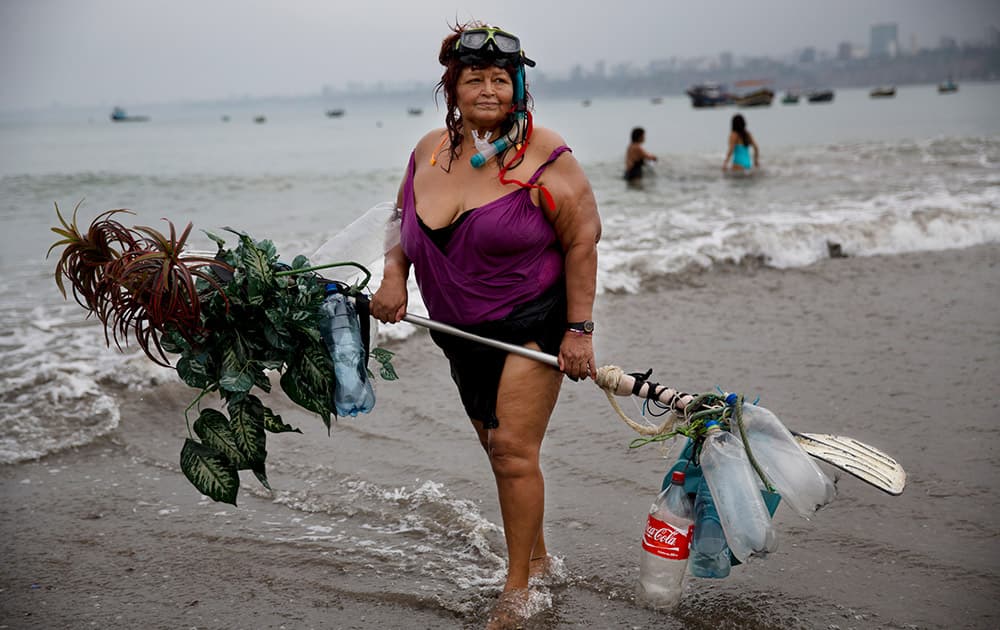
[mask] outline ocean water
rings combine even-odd
[[[164,392],[174,409],[134,420],[179,449],[184,432],[180,411],[188,400],[171,373],[133,352],[105,348],[102,330],[71,300],[63,300],[52,278],[58,251],[46,258],[56,222],[54,203],[67,215],[78,203],[80,224],[111,208],[131,208],[137,225],[194,224],[193,248],[213,248],[200,231],[230,226],[274,241],[285,259],[314,252],[370,206],[394,198],[411,146],[443,117],[429,100],[421,116],[407,115],[406,104],[387,102],[350,109],[343,118],[327,119],[319,103],[162,106],[133,114],[151,114],[148,123],[111,124],[106,112],[72,111],[0,118],[0,279],[0,463],[15,463],[92,442],[122,429],[124,401]],[[762,173],[752,178],[724,177],[721,170],[732,109],[694,110],[679,96],[655,105],[647,100],[537,101],[536,124],[553,127],[565,137],[592,182],[603,220],[598,282],[601,295],[651,291],[716,268],[766,265],[779,269],[800,268],[828,256],[830,242],[852,257],[968,247],[1000,241],[1000,84],[965,84],[957,94],[939,95],[932,85],[900,87],[894,99],[871,100],[863,90],[840,90],[832,104],[783,106],[743,111],[761,149]],[[277,494],[252,535],[276,542],[320,542],[332,554],[416,578],[415,592],[428,592],[446,608],[461,613],[476,603],[466,595],[496,589],[502,582],[504,558],[500,526],[482,515],[482,500],[468,479],[437,479],[433,466],[416,464],[371,468],[369,458],[391,434],[355,434],[361,453],[342,454],[335,465],[322,463],[305,444],[269,461],[276,488],[284,476],[305,484]],[[647,128],[647,149],[659,156],[640,190],[626,187],[620,176],[630,128],[637,124]],[[434,431],[454,429],[437,417],[432,400],[403,410],[425,448],[433,451]],[[382,331],[390,340],[414,334],[411,326]],[[268,116],[266,125],[251,122],[258,113]]]

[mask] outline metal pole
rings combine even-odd
[[[403,317],[403,321],[419,326],[479,343],[496,348],[531,359],[549,365],[559,370],[558,360],[556,356],[532,349],[476,335],[443,323],[412,314],[408,314]]]

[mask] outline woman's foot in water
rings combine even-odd
[[[527,628],[530,619],[552,608],[552,595],[544,589],[537,589],[520,588],[504,591],[499,597],[490,613],[486,626],[486,630],[514,630]]]
[[[565,566],[562,559],[549,555],[531,559],[529,567],[529,584],[533,585],[546,584],[550,584],[560,579],[565,577]]]
[[[504,591],[499,597],[490,613],[486,626],[486,630],[516,630],[523,627],[530,614],[530,592],[527,588]]]

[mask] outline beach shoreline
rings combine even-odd
[[[543,449],[548,494],[546,536],[554,553],[565,559],[570,577],[552,586],[553,608],[530,621],[528,627],[661,628],[986,628],[1000,625],[998,518],[997,393],[1000,368],[1000,244],[966,249],[824,260],[802,269],[713,269],[679,284],[635,294],[601,294],[595,308],[597,360],[640,372],[652,366],[656,381],[686,390],[738,387],[798,430],[850,435],[885,449],[907,468],[909,486],[901,497],[889,497],[847,475],[837,475],[838,499],[809,523],[781,510],[775,517],[780,549],[769,558],[753,561],[722,581],[688,579],[682,607],[671,615],[639,609],[632,600],[641,520],[668,464],[653,450],[628,451],[629,433],[591,385],[566,382]],[[184,437],[180,408],[174,426],[139,431],[131,419],[176,400],[179,383],[141,394],[122,390],[121,427],[95,443],[0,468],[3,493],[0,628],[433,628],[482,627],[486,609],[478,605],[467,615],[439,604],[441,593],[398,585],[391,570],[377,566],[365,571],[314,542],[270,541],[259,526],[275,507],[269,494],[245,476],[238,508],[208,502],[192,489],[175,464]],[[425,333],[393,345],[400,383],[379,385],[379,407],[362,430],[379,431],[413,406],[456,417],[461,412],[444,361]],[[455,438],[455,462],[426,461],[428,469],[478,466],[458,488],[478,500],[484,517],[499,524],[491,480],[469,430]],[[303,440],[326,435],[317,419],[288,407],[280,410],[308,435],[271,438],[270,456],[292,462]],[[406,451],[392,445],[366,459]]]

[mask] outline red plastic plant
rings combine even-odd
[[[70,281],[74,297],[81,306],[96,313],[99,305],[98,288],[103,276],[104,267],[118,258],[123,250],[132,249],[135,245],[135,233],[110,217],[118,213],[133,213],[124,209],[110,210],[96,216],[85,235],[77,227],[78,203],[74,210],[71,222],[67,223],[56,204],[55,209],[62,228],[55,227],[50,230],[63,237],[49,248],[47,256],[57,247],[65,246],[55,269],[55,279],[60,292],[66,297],[64,278]]]
[[[224,296],[221,285],[211,271],[212,267],[232,272],[230,265],[213,258],[181,255],[192,227],[190,222],[178,239],[174,224],[169,221],[169,237],[150,227],[128,228],[108,217],[123,210],[112,210],[97,216],[84,236],[76,226],[76,209],[71,224],[65,221],[56,207],[62,227],[51,230],[64,237],[50,248],[66,245],[56,268],[56,282],[65,297],[64,279],[68,279],[78,302],[96,316],[103,325],[107,344],[113,338],[118,347],[132,335],[145,354],[156,363],[168,367],[169,363],[158,338],[170,327],[190,341],[203,332],[199,293],[195,279],[201,279]]]

